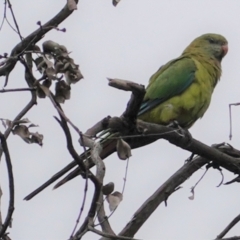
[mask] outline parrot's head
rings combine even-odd
[[[228,51],[228,43],[226,39],[226,38],[221,35],[217,34],[209,33],[207,34],[201,35],[201,36],[193,40],[188,47],[184,50],[183,54],[186,53],[195,53],[206,54],[217,59],[220,63],[222,59],[227,53]]]

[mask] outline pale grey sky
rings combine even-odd
[[[225,141],[229,142],[229,125],[228,104],[240,101],[239,77],[240,73],[240,32],[239,28],[240,18],[240,1],[200,0],[191,1],[143,0],[122,0],[116,8],[112,7],[111,0],[81,0],[76,11],[59,27],[68,29],[66,33],[54,31],[46,35],[43,41],[50,39],[66,46],[83,73],[84,79],[72,87],[71,100],[66,102],[63,107],[68,117],[83,131],[107,115],[121,115],[131,94],[108,87],[106,77],[120,78],[135,81],[146,85],[150,76],[163,64],[171,59],[179,56],[184,49],[195,37],[209,32],[223,34],[229,40],[229,52],[222,64],[223,72],[221,80],[214,93],[211,105],[204,118],[196,123],[190,131],[195,138],[209,145]],[[13,164],[16,191],[15,210],[13,217],[13,228],[9,230],[12,239],[57,240],[68,238],[75,224],[83,198],[84,180],[79,177],[54,192],[51,186],[29,202],[21,200],[28,194],[72,160],[67,150],[64,134],[59,126],[53,118],[57,113],[48,99],[39,99],[38,104],[25,116],[40,127],[36,130],[44,135],[44,144],[42,148],[36,145],[28,145],[18,137],[11,135],[8,141]],[[238,184],[216,188],[221,180],[219,172],[211,169],[197,188],[194,201],[189,200],[190,189],[203,173],[203,169],[187,180],[182,189],[173,194],[168,200],[168,207],[161,205],[134,237],[146,240],[152,239],[189,240],[214,239],[240,211],[240,196]],[[126,187],[123,201],[110,220],[116,234],[122,229],[145,200],[152,193],[183,164],[189,153],[162,140],[151,145],[134,151],[130,161]],[[36,21],[46,22],[61,9],[66,1],[31,1],[25,0],[19,1],[11,0],[22,35],[26,36],[37,28]],[[31,95],[27,93],[0,93],[0,117],[12,119],[26,105]],[[120,192],[122,188],[126,162],[119,160],[114,153],[106,162],[106,172],[105,183],[113,181]],[[19,41],[18,36],[5,24],[0,34],[0,53],[9,52]],[[8,88],[26,86],[23,76],[24,70],[19,63],[10,76]],[[5,163],[2,159],[1,170],[1,186],[4,194],[2,198],[2,209],[5,214],[8,201],[8,186]],[[240,108],[234,107],[233,112],[234,134],[230,144],[239,149],[240,131],[238,127],[240,116]],[[77,141],[79,136],[72,130],[76,148],[80,154],[82,150]],[[92,186],[90,183],[87,197],[86,212],[92,195]],[[229,232],[229,236],[239,235],[240,224]],[[82,239],[99,239],[98,235],[88,234]],[[232,179],[233,175],[224,171],[225,181]],[[0,12],[3,13],[3,2],[0,6]]]

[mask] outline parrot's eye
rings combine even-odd
[[[215,43],[214,39],[213,38],[209,38],[208,40],[211,44]]]

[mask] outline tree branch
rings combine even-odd
[[[67,3],[62,10],[50,20],[39,28],[30,34],[15,46],[11,52],[11,54],[9,58],[5,60],[5,61],[2,67],[0,67],[0,76],[4,76],[8,77],[10,73],[13,69],[18,59],[18,56],[22,54],[24,50],[28,50],[40,40],[41,40],[44,35],[51,30],[56,27],[68,17],[73,11],[74,10],[69,10],[68,5]],[[78,3],[78,0],[75,0],[76,3]],[[7,80],[6,78],[6,82],[5,85],[6,87]]]
[[[0,237],[1,239],[4,235],[11,222],[14,209],[14,181],[12,167],[11,160],[5,136],[1,133],[0,132],[1,146],[5,155],[6,163],[8,172],[9,180],[9,203],[7,215],[3,225],[1,226],[0,233]]]
[[[116,79],[110,79],[110,85],[127,91],[132,91],[132,96],[123,115],[119,119],[119,117],[110,118],[110,117],[105,118],[101,121],[93,126],[93,128],[88,130],[90,133],[98,131],[102,129],[107,129],[109,128],[119,132],[119,134],[115,134],[112,138],[116,139],[120,136],[127,141],[132,148],[142,147],[159,139],[164,139],[177,146],[208,159],[208,161],[213,161],[222,167],[236,174],[236,173],[240,174],[240,157],[236,158],[232,154],[237,151],[229,149],[227,153],[220,152],[216,149],[208,146],[200,142],[193,138],[189,138],[189,136],[178,131],[177,129],[166,126],[151,123],[147,123],[139,120],[135,123],[134,122],[144,94],[144,90],[143,86],[127,81]],[[24,198],[29,200],[59,178],[76,166],[76,162],[72,162],[63,169],[57,173],[50,179],[33,192]],[[69,180],[82,173],[80,169],[76,168],[66,177],[55,186],[57,187],[68,180]],[[90,152],[85,153],[80,155],[80,159],[84,160],[85,165],[90,168],[94,166],[94,164],[90,157]],[[107,157],[111,152],[108,154],[99,156],[103,159]],[[111,135],[107,139],[111,142]],[[85,138],[94,136],[89,136],[85,135]],[[102,143],[104,143],[103,139]]]
[[[227,226],[217,237],[216,239],[221,239],[235,226],[240,220],[240,214],[234,218]]]

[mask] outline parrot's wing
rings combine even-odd
[[[152,109],[158,105],[171,98],[182,93],[184,91],[190,86],[195,79],[196,66],[194,62],[191,58],[187,57],[182,57],[169,62],[160,68],[150,79],[143,102],[140,108],[138,115],[140,115]]]

